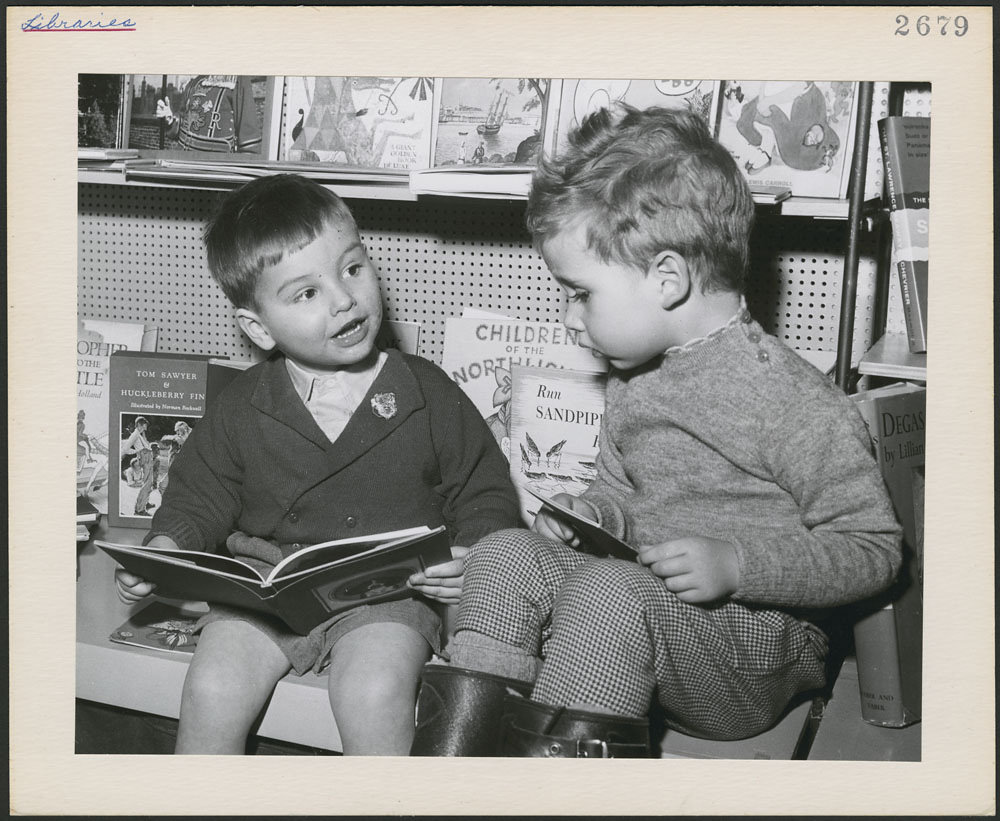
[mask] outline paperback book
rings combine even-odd
[[[100,513],[108,513],[108,500],[109,464],[108,410],[109,406],[109,372],[111,355],[119,350],[155,351],[157,335],[156,329],[147,330],[142,323],[80,317],[77,323],[77,440],[76,462],[77,494],[92,503]]]
[[[483,416],[505,454],[509,451],[511,387],[511,368],[517,365],[553,368],[568,368],[587,371],[607,371],[607,362],[579,343],[579,334],[559,323],[515,319],[472,312],[464,317],[450,317],[445,320],[445,333],[442,354],[442,368],[467,394]]]
[[[897,272],[909,348],[913,354],[927,351],[927,331],[929,238],[930,117],[891,117],[878,121],[879,135],[885,171],[885,180],[893,242],[893,261]]]
[[[195,627],[203,612],[196,612],[179,605],[161,601],[153,601],[129,618],[109,635],[110,642],[121,644],[189,655],[193,654],[197,644],[198,635],[195,631]]]
[[[239,371],[251,364],[203,356],[167,353],[119,351],[111,355],[108,411],[109,449],[109,523],[113,526],[148,527],[152,516],[158,508],[169,478],[169,467],[210,402]]]
[[[728,80],[722,84],[718,139],[731,153],[751,184],[789,187],[793,196],[844,199],[847,195],[858,105],[857,98],[858,83],[854,81],[799,81],[791,82]]]
[[[539,494],[527,487],[528,492],[537,499],[543,509],[570,526],[580,539],[579,549],[597,556],[617,558],[629,561],[635,561],[637,551],[631,546],[604,529],[596,522],[581,515],[552,499]]]
[[[407,597],[415,592],[407,584],[408,577],[429,567],[452,560],[448,534],[444,525],[433,529],[420,527],[310,545],[288,556],[265,575],[244,561],[226,555],[117,544],[98,540],[94,543],[130,572],[156,584],[157,595],[189,601],[217,602],[273,615],[283,620],[292,630],[303,635],[328,618],[352,607]]]
[[[526,524],[531,525],[538,510],[537,496],[550,497],[558,493],[579,494],[588,487],[596,475],[596,460],[601,420],[603,416],[606,373],[558,368],[514,365],[511,370],[512,392],[510,408],[510,475],[519,497],[522,516]]]
[[[922,695],[923,526],[926,388],[908,383],[898,383],[852,396],[870,431],[874,450],[896,514],[903,528],[904,564],[897,583],[882,600],[873,603],[880,608],[864,614],[855,624],[854,635],[863,720],[882,726],[903,727],[920,719]]]
[[[303,162],[330,163],[403,172],[429,166],[434,112],[434,79],[424,77],[355,77],[289,76],[284,79],[285,95],[280,159]]]

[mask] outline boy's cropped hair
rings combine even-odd
[[[255,291],[259,275],[265,266],[277,264],[287,253],[299,250],[312,242],[327,225],[343,223],[354,225],[353,215],[339,196],[315,182],[299,175],[279,174],[253,180],[227,195],[205,229],[204,238],[210,271],[235,307],[257,309]]]
[[[644,272],[660,251],[673,250],[685,258],[704,291],[731,290],[742,292],[748,261],[748,243],[754,217],[754,205],[748,184],[730,153],[712,137],[704,119],[690,112],[653,107],[644,111],[620,102],[614,111],[604,108],[590,114],[569,136],[569,146],[557,157],[541,159],[534,173],[527,214],[527,224],[537,248],[553,235],[581,224],[586,227],[588,248],[603,261],[636,266]]]

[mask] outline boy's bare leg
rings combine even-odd
[[[363,626],[342,637],[334,646],[329,673],[329,696],[345,755],[408,755],[413,738],[415,702],[420,673],[432,652],[424,637],[402,623],[377,623]]]
[[[289,671],[290,665],[285,655],[267,636],[245,621],[227,621],[211,622],[203,629],[184,684],[175,752],[179,754],[244,754],[248,732],[280,679]]]

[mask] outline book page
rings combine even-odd
[[[286,557],[274,567],[265,580],[269,583],[280,577],[286,578],[297,573],[319,566],[362,556],[432,531],[426,525],[406,529],[321,543],[306,547]]]

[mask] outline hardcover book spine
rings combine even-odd
[[[903,303],[903,310],[910,350],[916,354],[927,350],[927,303],[928,267],[930,118],[902,117],[887,117],[879,122],[879,133],[885,171],[895,262]]]
[[[893,605],[889,605],[864,617],[855,624],[854,634],[862,717],[867,722],[884,727],[901,727],[913,723],[916,719],[906,707],[902,690],[902,680],[897,632]]]
[[[871,432],[875,453],[894,509],[903,529],[904,564],[896,585],[890,593],[892,604],[858,621],[853,628],[864,720],[884,726],[905,726],[920,719],[922,699],[922,577],[923,556],[922,533],[926,389],[914,387],[891,395],[858,396],[855,402]]]

